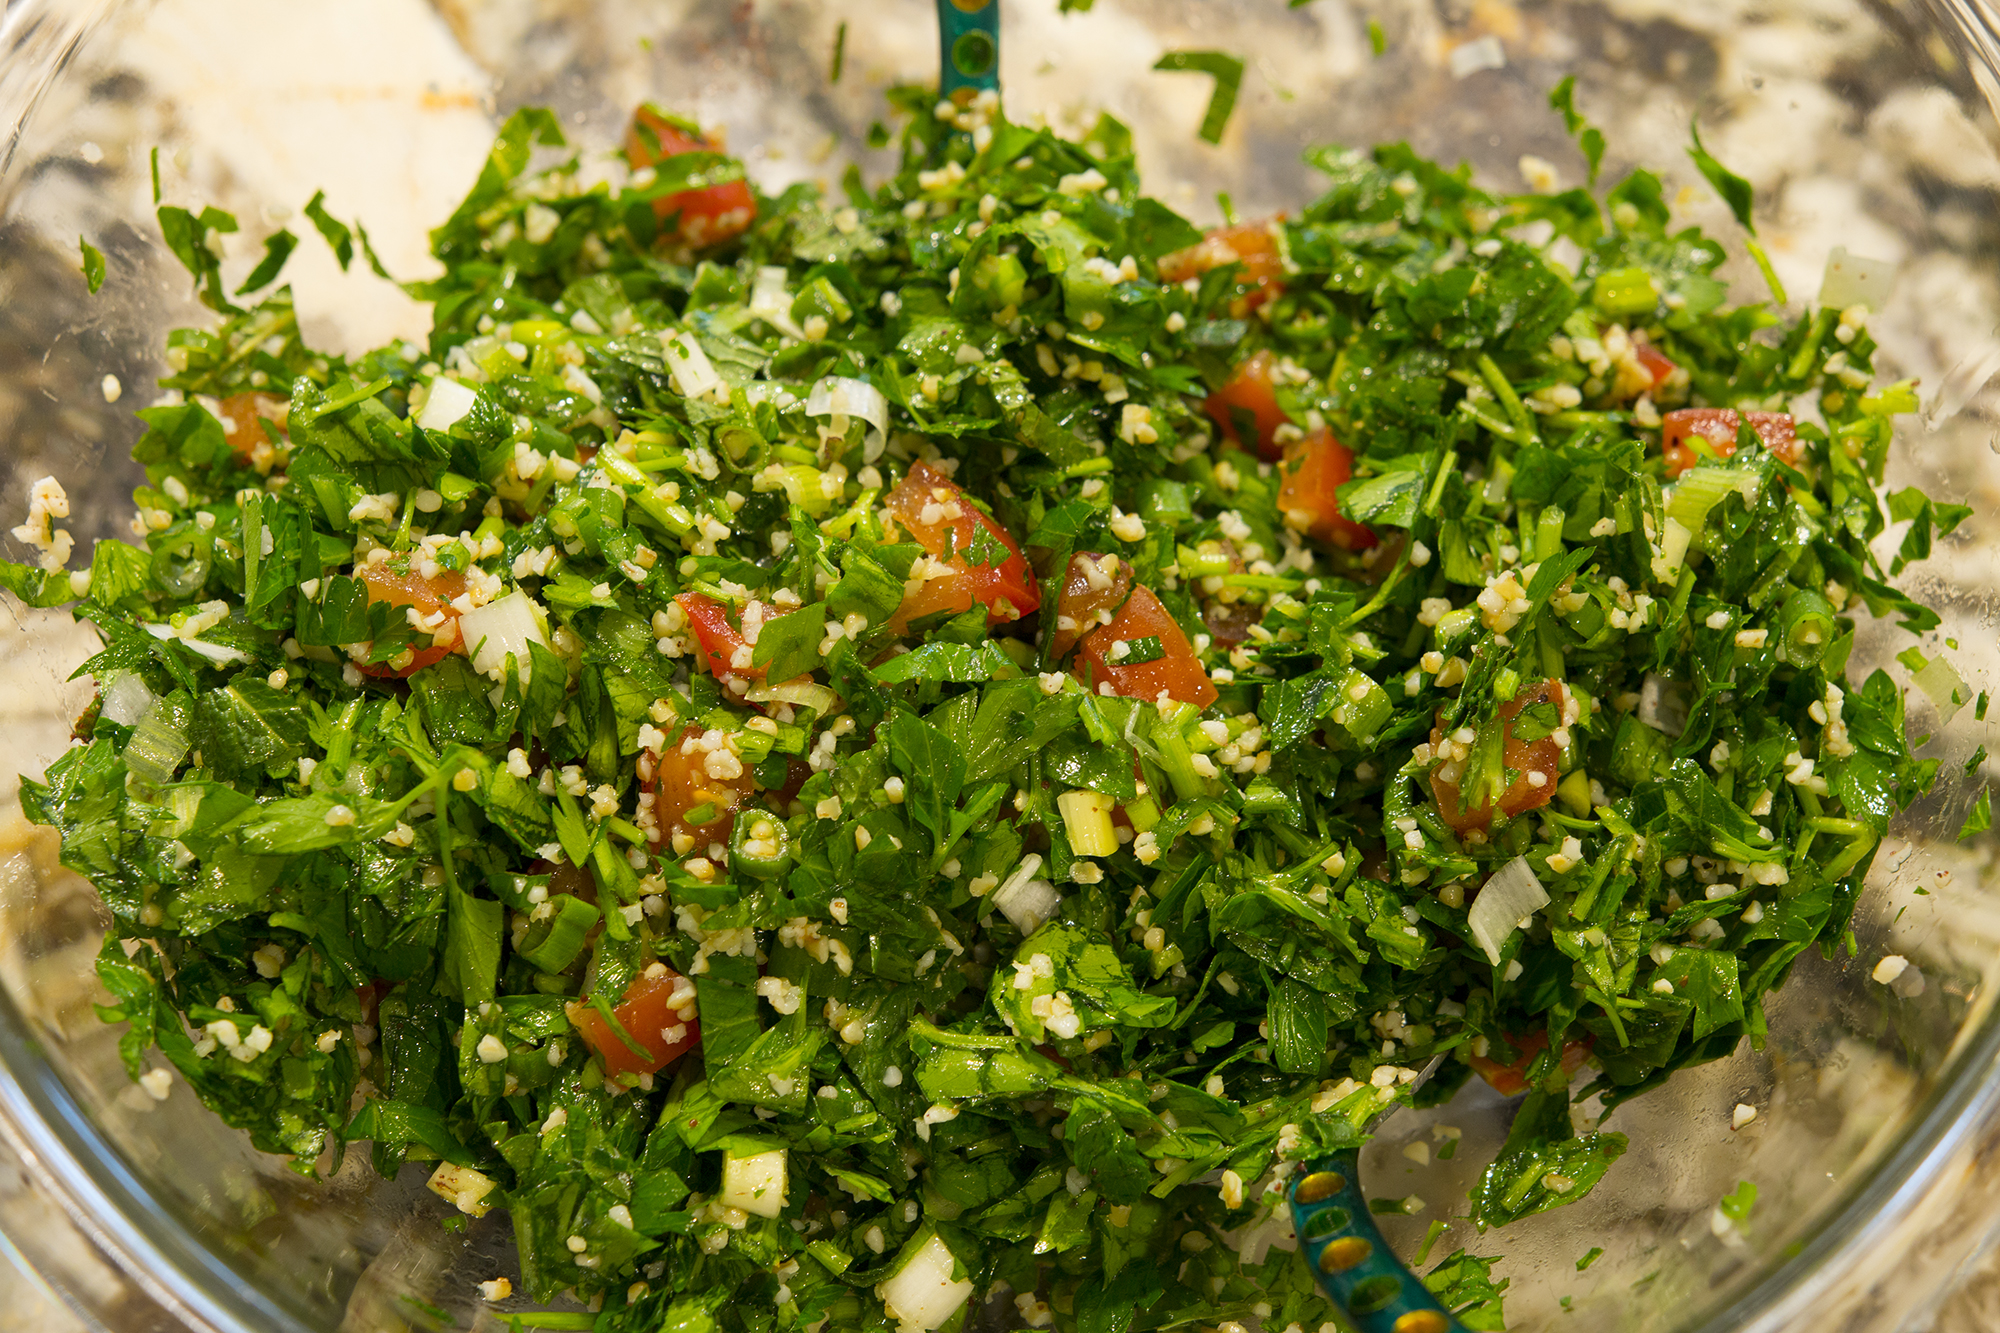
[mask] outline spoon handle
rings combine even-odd
[[[1323,1291],[1362,1333],[1466,1333],[1462,1325],[1436,1301],[1424,1284],[1402,1264],[1380,1234],[1360,1188],[1358,1153],[1350,1149],[1311,1162],[1294,1178],[1288,1195],[1297,1237]]]
[[[998,89],[998,31],[1000,0],[936,0],[940,33],[941,95],[950,97],[961,89],[969,90],[968,95]]]

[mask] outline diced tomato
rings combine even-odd
[[[1369,527],[1346,518],[1339,510],[1337,489],[1351,478],[1353,454],[1328,431],[1323,428],[1286,447],[1277,505],[1287,522],[1297,524],[1301,515],[1305,518],[1302,530],[1310,537],[1354,552],[1377,545],[1377,536]]]
[[[390,662],[356,665],[361,672],[374,677],[407,677],[463,648],[456,629],[459,611],[450,603],[468,590],[464,573],[442,569],[428,577],[415,568],[407,552],[382,562],[358,565],[356,575],[365,585],[369,601],[414,608],[421,617],[443,616],[430,646],[412,649],[409,662],[398,667]]]
[[[1136,586],[1110,621],[1083,635],[1077,646],[1076,675],[1093,689],[1108,681],[1117,696],[1155,701],[1163,691],[1172,700],[1205,708],[1219,696],[1182,629],[1149,588]],[[1133,662],[1112,657],[1115,644],[1157,637],[1163,654],[1149,661]]]
[[[749,680],[765,679],[766,668],[752,665],[753,646],[730,617],[730,608],[700,593],[683,591],[675,599],[697,641],[712,675],[719,680],[734,676]],[[765,623],[790,613],[765,604],[763,610]]]
[[[1261,350],[1240,363],[1223,386],[1208,396],[1204,404],[1205,411],[1216,421],[1224,439],[1246,448],[1254,448],[1264,461],[1276,461],[1282,456],[1283,446],[1275,439],[1278,428],[1290,420],[1278,403],[1275,390],[1276,356],[1270,350]],[[1239,420],[1254,432],[1254,439],[1245,440],[1239,431]]]
[[[641,791],[652,796],[652,813],[657,832],[655,846],[670,843],[676,833],[686,835],[702,845],[712,842],[728,842],[735,814],[758,788],[750,767],[731,751],[721,759],[689,742],[703,738],[703,729],[690,725],[671,741],[663,751],[649,752],[654,777],[641,780]],[[714,808],[716,815],[698,824],[689,823],[687,816],[705,805]]]
[[[663,221],[678,214],[677,241],[697,249],[722,243],[741,234],[753,224],[758,213],[754,194],[747,181],[739,181],[667,195],[654,201],[655,212]],[[625,137],[624,151],[629,164],[635,171],[682,153],[720,151],[720,146],[649,105],[640,106]]]
[[[1231,313],[1239,318],[1283,293],[1285,271],[1277,235],[1282,216],[1262,221],[1212,229],[1196,245],[1161,257],[1158,267],[1162,281],[1177,283],[1202,276],[1213,269],[1231,264],[1239,264],[1238,281],[1251,289],[1231,302]]]
[[[1519,1057],[1508,1064],[1486,1056],[1468,1055],[1468,1063],[1496,1092],[1509,1097],[1528,1091],[1527,1070],[1548,1045],[1546,1032],[1536,1031],[1520,1036],[1508,1035],[1505,1042]],[[1566,1086],[1580,1068],[1589,1050],[1589,1040],[1565,1042],[1561,1059],[1561,1068]]]
[[[1743,419],[1734,408],[1690,408],[1667,412],[1662,419],[1662,443],[1667,475],[1671,480],[1698,463],[1703,455],[1698,447],[1688,443],[1691,437],[1700,436],[1712,450],[1713,456],[1727,459],[1735,450],[1739,424]],[[1796,464],[1800,455],[1793,416],[1788,413],[1753,411],[1744,414],[1766,450],[1788,464]]]
[[[264,418],[282,425],[287,416],[288,400],[275,395],[259,393],[240,393],[221,400],[219,408],[226,441],[235,456],[241,461],[250,462],[260,444],[277,444],[263,423]]]
[[[1516,740],[1511,724],[1503,732],[1503,766],[1516,774],[1497,803],[1498,814],[1511,818],[1550,803],[1556,791],[1562,747],[1552,735],[1529,741]],[[1456,832],[1487,829],[1497,811],[1494,804],[1482,804],[1467,811],[1461,804],[1458,780],[1460,765],[1458,760],[1447,760],[1431,770],[1430,780],[1438,811]],[[1526,685],[1498,711],[1508,725],[1522,710],[1544,701],[1553,701],[1560,717],[1567,707],[1566,691],[1561,683],[1545,680]],[[1434,727],[1431,738],[1433,746],[1442,745],[1446,737]]]
[[[1113,555],[1100,556],[1094,553],[1080,553],[1072,557],[1059,603],[1056,624],[1050,636],[1051,661],[1059,661],[1066,657],[1081,637],[1099,624],[1108,624],[1132,590],[1132,574],[1130,564]]]
[[[918,544],[949,569],[917,582],[914,574],[891,624],[899,632],[915,620],[944,611],[963,612],[977,604],[987,607],[989,626],[1014,621],[1040,608],[1040,590],[1017,544],[1001,525],[973,504],[948,476],[920,461],[883,500],[884,507]],[[1006,553],[995,563],[975,563],[970,552],[987,543]]]
[[[1650,389],[1657,389],[1671,377],[1678,366],[1649,342],[1635,341],[1633,345],[1634,357],[1650,377]]]
[[[622,999],[611,1012],[625,1032],[648,1053],[645,1059],[629,1047],[593,1007],[579,1000],[566,1004],[566,1016],[609,1075],[656,1073],[699,1044],[699,1019],[694,987],[669,967],[656,963],[631,982]]]

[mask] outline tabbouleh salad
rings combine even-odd
[[[234,218],[162,205],[159,221],[217,320],[170,335],[166,401],[145,410],[135,531],[70,571],[61,486],[43,481],[0,582],[33,606],[72,605],[103,640],[75,744],[21,795],[112,914],[99,969],[132,1074],[162,1096],[175,1074],[218,1114],[310,1174],[363,1142],[385,1176],[417,1163],[458,1210],[511,1216],[520,1274],[483,1288],[510,1311],[570,1294],[588,1310],[531,1322],[613,1330],[953,1329],[996,1294],[1029,1326],[1102,1333],[1247,1321],[1318,1328],[1326,1310],[1281,1218],[1286,1173],[1400,1102],[1441,1102],[1473,1075],[1526,1102],[1469,1204],[1483,1228],[1581,1198],[1624,1150],[1620,1134],[1572,1128],[1572,1098],[1618,1104],[1764,1033],[1763,999],[1803,950],[1839,946],[1879,837],[1935,770],[1909,753],[1898,686],[1846,674],[1855,609],[1937,623],[1887,582],[1967,512],[1879,484],[1908,384],[1874,387],[1866,308],[1728,302],[1720,242],[1672,223],[1659,176],[1639,169],[1606,191],[1498,196],[1398,145],[1312,150],[1327,189],[1292,215],[1200,230],[1140,188],[1127,130],[1107,115],[1080,141],[1006,120],[991,95],[955,102],[901,91],[902,166],[887,182],[762,193],[692,124],[648,106],[633,119],[615,181],[591,183],[547,112],[516,113],[463,204],[433,235],[432,335],[348,360],[305,345],[281,274],[290,232],[232,295],[211,242]],[[1501,1324],[1491,1260],[1455,1253],[1429,1279],[1475,1328]],[[1749,224],[1749,190],[1695,143],[1693,159]],[[356,238],[316,200],[307,214],[348,261]],[[1912,524],[1886,570],[1868,545],[1893,520]]]

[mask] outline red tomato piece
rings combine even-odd
[[[1197,245],[1161,257],[1158,266],[1162,281],[1177,283],[1202,276],[1213,269],[1231,264],[1239,265],[1238,282],[1249,289],[1231,301],[1231,314],[1239,318],[1283,293],[1285,270],[1277,232],[1283,216],[1267,220],[1211,229]]]
[[[438,628],[430,633],[443,639],[425,647],[410,649],[410,660],[400,665],[390,662],[356,665],[362,673],[376,677],[407,677],[464,648],[456,629],[459,611],[450,603],[468,590],[464,573],[441,569],[434,575],[426,576],[414,567],[408,553],[402,553],[385,562],[358,565],[356,575],[365,585],[370,602],[385,602],[393,606],[414,608],[421,617],[443,616]]]
[[[1351,478],[1353,453],[1334,438],[1330,431],[1323,428],[1286,447],[1277,505],[1286,520],[1313,538],[1353,552],[1376,546],[1377,536],[1369,527],[1346,518],[1339,510],[1337,488]]]
[[[286,398],[264,393],[240,393],[224,399],[219,403],[219,418],[224,428],[225,439],[236,458],[244,462],[251,462],[259,445],[279,443],[263,424],[263,419],[269,419],[281,427],[286,419],[289,404]]]
[[[675,599],[699,645],[711,674],[719,680],[734,676],[749,680],[762,680],[767,669],[751,664],[754,648],[737,624],[731,623],[729,607],[700,593],[683,591]],[[766,605],[763,613],[766,622],[788,613]]]
[[[1676,364],[1668,358],[1649,342],[1635,341],[1633,348],[1635,358],[1650,377],[1650,389],[1657,389],[1669,379],[1677,368]]]
[[[1507,1034],[1506,1043],[1519,1057],[1510,1063],[1504,1063],[1489,1056],[1467,1055],[1468,1063],[1497,1093],[1509,1097],[1528,1091],[1527,1070],[1548,1045],[1546,1032],[1537,1031],[1520,1036]],[[1565,1042],[1561,1058],[1561,1068],[1566,1086],[1580,1068],[1590,1048],[1587,1040]]]
[[[699,1021],[694,985],[663,964],[655,963],[633,980],[612,1012],[619,1025],[648,1053],[645,1059],[631,1049],[593,1007],[578,1000],[566,1004],[567,1017],[587,1046],[602,1061],[607,1075],[656,1073],[699,1044]]]
[[[1164,692],[1172,700],[1205,708],[1219,696],[1182,629],[1149,588],[1136,586],[1110,621],[1083,635],[1077,646],[1076,674],[1092,690],[1107,681],[1117,696],[1154,701]],[[1116,643],[1157,637],[1163,654],[1149,661],[1133,663],[1112,657]]]
[[[678,214],[678,228],[674,235],[681,244],[697,249],[719,244],[740,235],[754,223],[757,213],[756,199],[747,181],[738,181],[666,195],[654,201],[654,210],[662,222]],[[640,106],[625,136],[624,153],[634,171],[683,153],[721,151],[721,146],[649,105]]]
[[[1268,350],[1261,350],[1238,365],[1227,382],[1205,399],[1204,410],[1216,421],[1223,438],[1246,448],[1254,448],[1264,461],[1278,461],[1284,449],[1276,439],[1277,429],[1291,420],[1278,404],[1275,389],[1276,355]],[[1239,420],[1254,431],[1254,439],[1244,440],[1239,431]]]
[[[678,833],[700,844],[728,841],[735,814],[757,789],[754,773],[732,752],[719,760],[699,745],[704,734],[699,727],[688,726],[661,751],[647,753],[652,765],[652,778],[641,778],[641,791],[652,797],[652,813],[657,832],[654,846],[670,843]],[[687,816],[705,805],[715,808],[717,815],[698,824],[689,823]]]
[[[1097,626],[1110,623],[1116,610],[1129,596],[1132,586],[1131,566],[1114,555],[1102,556],[1092,553],[1080,553],[1072,557],[1058,607],[1056,626],[1050,637],[1051,661],[1059,661],[1066,657],[1081,637]]]
[[[886,510],[945,570],[935,569],[918,581],[916,566],[891,625],[899,632],[917,619],[943,611],[962,612],[977,604],[987,607],[989,626],[1014,621],[1040,608],[1040,589],[1017,544],[1001,525],[973,504],[947,475],[920,461],[882,501]],[[970,553],[983,544],[995,547],[986,557],[1005,551],[997,563],[975,563]]]
[[[1555,794],[1562,746],[1551,735],[1527,742],[1515,739],[1511,725],[1504,730],[1503,765],[1517,774],[1497,802],[1497,813],[1510,818],[1548,804]],[[1488,829],[1496,812],[1495,804],[1482,804],[1469,810],[1462,806],[1458,781],[1463,767],[1458,760],[1448,759],[1432,770],[1430,780],[1437,808],[1447,823],[1458,833]],[[1560,717],[1567,709],[1567,694],[1561,683],[1545,680],[1528,684],[1499,709],[1501,718],[1509,724],[1523,709],[1545,701],[1553,701]],[[1435,727],[1430,738],[1434,747],[1443,745],[1446,737]]]
[[[1676,478],[1699,462],[1704,451],[1688,441],[1699,435],[1714,457],[1726,459],[1735,452],[1739,423],[1746,418],[1766,449],[1787,464],[1795,464],[1800,456],[1793,416],[1788,413],[1752,411],[1742,416],[1734,408],[1690,408],[1667,412],[1662,419],[1663,454],[1669,479]]]

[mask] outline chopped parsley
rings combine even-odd
[[[627,148],[641,167],[599,184],[546,111],[510,118],[466,201],[433,232],[432,335],[347,359],[306,343],[281,274],[297,238],[279,231],[233,305],[211,243],[235,218],[161,204],[160,226],[217,319],[168,339],[169,401],[145,410],[135,531],[72,569],[61,487],[42,482],[0,583],[35,606],[73,605],[103,641],[77,743],[22,795],[111,913],[99,970],[133,1075],[164,1058],[214,1112],[309,1173],[361,1144],[384,1175],[412,1166],[461,1211],[508,1210],[525,1300],[584,1302],[519,1326],[751,1330],[949,1325],[972,1298],[1011,1288],[1025,1320],[1070,1329],[1324,1322],[1323,1302],[1296,1254],[1258,1242],[1296,1162],[1357,1140],[1398,1102],[1441,1100],[1476,1073],[1526,1102],[1471,1199],[1482,1228],[1574,1201],[1620,1162],[1622,1135],[1571,1128],[1569,1082],[1579,1067],[1607,1110],[1764,1033],[1763,1001],[1804,950],[1841,943],[1879,839],[1936,773],[1911,755],[1897,682],[1846,673],[1858,612],[1937,624],[1888,580],[1964,514],[1880,482],[1907,384],[1875,388],[1865,313],[1729,304],[1721,242],[1672,221],[1661,178],[1640,169],[1597,194],[1499,196],[1397,144],[1311,151],[1327,187],[1287,218],[1204,232],[1141,189],[1127,129],[1107,115],[1077,141],[908,89],[897,173],[764,195],[688,121],[643,108]],[[1425,1279],[1473,1328],[1501,1327],[1496,1259],[1455,1253]],[[1161,64],[1216,77],[1204,134],[1219,139],[1243,71],[1231,56],[1181,51]],[[368,239],[313,199],[305,213],[345,267]],[[1694,143],[1695,162],[1750,227],[1749,188]],[[1552,99],[1596,172],[1605,147],[1562,86]],[[1869,549],[1891,521],[1912,525],[1890,570]],[[1582,256],[1574,272],[1525,237],[1552,231]]]

